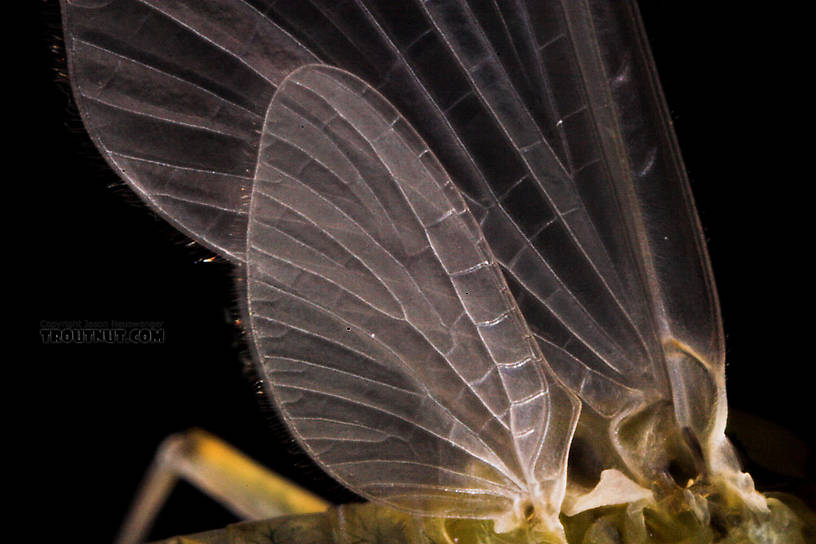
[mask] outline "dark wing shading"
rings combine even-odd
[[[496,518],[513,511],[516,502],[528,498],[534,503],[553,507],[555,524],[566,477],[566,458],[579,405],[547,370],[541,354],[474,219],[461,196],[432,153],[399,113],[380,95],[360,79],[336,68],[316,65],[298,69],[275,92],[264,126],[250,212],[248,266],[251,333],[265,374],[287,424],[313,457],[338,479],[366,497],[421,513],[447,516]]]

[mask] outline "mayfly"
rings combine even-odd
[[[252,352],[278,409],[297,441],[327,472],[372,504],[245,525],[200,538],[211,541],[326,542],[801,542],[799,521],[782,503],[758,494],[725,436],[724,342],[717,300],[699,223],[635,4],[627,1],[520,0],[503,2],[449,0],[62,0],[63,16],[72,85],[87,129],[107,161],[145,201],[178,229],[233,263],[240,272]]]

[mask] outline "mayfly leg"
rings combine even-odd
[[[241,518],[251,520],[291,514],[301,514],[321,512],[329,508],[329,503],[263,467],[218,438],[202,430],[194,429],[183,433],[172,435],[165,439],[159,448],[116,540],[116,544],[138,544],[144,540],[158,512],[166,500],[179,478],[184,479],[209,495]]]

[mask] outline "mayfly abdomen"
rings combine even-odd
[[[238,523],[219,530],[170,539],[155,544],[456,544],[552,544],[548,536],[536,530],[535,525],[500,535],[495,533],[490,521],[421,517],[370,503],[334,507],[323,513],[288,516],[259,521]],[[671,495],[658,504],[644,505],[624,505],[586,512],[563,520],[568,541],[598,544],[649,544],[657,542],[699,544],[715,542],[773,542],[789,544],[806,544],[801,531],[803,526],[794,512],[795,507],[774,498],[769,499],[770,515],[767,524],[757,524],[757,520],[735,516],[729,511],[712,512],[714,520],[700,519]],[[728,540],[721,540],[724,532],[728,535]]]
[[[323,513],[289,516],[259,521],[238,523],[219,530],[170,539],[157,544],[234,544],[242,543],[267,544],[447,544],[458,542],[489,544],[542,544],[549,542],[538,537],[535,531],[527,529],[519,530],[499,536],[493,531],[491,523],[483,520],[455,520],[414,516],[410,514],[369,503],[334,507]]]

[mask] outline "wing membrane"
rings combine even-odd
[[[64,23],[74,94],[90,134],[107,160],[143,199],[180,229],[232,260],[243,260],[247,225],[246,215],[263,116],[277,84],[293,68],[316,59],[264,15],[244,2],[228,0],[194,1],[111,0],[106,2],[63,2]]]
[[[207,0],[63,0],[66,34],[74,90],[88,128],[105,157],[142,197],[178,227],[229,258],[254,266],[256,296],[285,322],[269,321],[262,354],[282,350],[281,366],[315,359],[285,351],[297,334],[308,350],[320,345],[338,361],[374,360],[367,370],[412,361],[465,357],[451,346],[469,346],[464,353],[483,352],[458,380],[473,385],[461,398],[461,429],[446,418],[455,400],[442,395],[420,428],[462,432],[468,447],[438,455],[460,459],[458,474],[482,474],[489,489],[515,489],[530,477],[548,480],[561,470],[562,440],[554,437],[548,468],[533,445],[550,431],[520,424],[528,416],[509,409],[518,398],[505,391],[510,375],[492,369],[531,350],[548,361],[540,377],[515,376],[534,390],[553,376],[584,402],[579,431],[601,449],[615,450],[603,463],[622,457],[633,475],[647,479],[666,460],[649,453],[663,448],[664,432],[638,434],[654,441],[622,444],[619,431],[625,418],[653,409],[675,431],[685,426],[700,441],[710,466],[730,464],[725,440],[724,353],[718,306],[704,245],[685,174],[634,1],[582,0]],[[436,374],[413,375],[372,378],[367,395],[383,394],[381,382],[401,392],[404,410],[441,380]],[[404,495],[361,477],[359,469],[312,449],[332,471],[352,485],[366,480],[369,495],[405,502],[423,496],[417,486]],[[264,118],[275,91],[293,69],[320,61],[365,80],[321,68],[298,73],[329,78],[320,85],[295,83],[278,95],[266,136],[275,142],[261,146]],[[361,136],[379,122],[361,113],[379,107],[381,117],[393,120],[394,149],[412,149],[414,155],[397,156]],[[354,90],[339,103],[359,106],[345,121],[318,117],[341,87]],[[478,260],[453,248],[473,243],[499,264],[505,279],[490,276]],[[491,339],[489,333],[516,322],[516,304],[538,345],[529,346],[527,333]],[[425,219],[441,212],[420,197],[440,193],[457,213],[435,225]],[[334,437],[350,423],[292,418],[295,428],[331,429]],[[252,188],[256,165],[279,170],[283,181]],[[391,331],[385,346],[359,335],[378,326]],[[310,379],[341,380],[336,368],[314,367]],[[443,181],[449,177],[462,193],[470,214],[464,212]],[[405,485],[430,465],[417,462],[402,475]],[[290,390],[278,394],[285,402],[319,393]],[[476,433],[486,449],[467,441],[478,422],[493,422]],[[515,451],[498,451],[499,437],[509,432]],[[483,499],[472,499],[485,512],[506,503]],[[343,233],[328,234],[322,220],[330,215]],[[260,242],[247,249],[247,230],[252,221]],[[477,282],[481,295],[470,301],[464,281]],[[383,254],[366,253],[369,241],[377,240]],[[248,218],[250,194],[255,200],[258,219]],[[392,424],[414,426],[399,411]],[[358,428],[374,444],[379,431]],[[446,502],[448,496],[438,490],[424,494]],[[353,344],[335,344],[346,329]],[[528,409],[548,412],[541,403],[529,402]],[[505,280],[514,301],[503,300]]]
[[[606,88],[590,91],[598,96],[596,110],[613,112],[615,116],[599,116],[598,125],[607,134],[605,148],[618,151],[620,178],[632,184],[619,190],[626,214],[634,219],[631,229],[640,246],[639,256],[643,264],[655,322],[659,331],[679,424],[690,428],[713,450],[722,446],[725,423],[724,340],[718,300],[703,237],[685,170],[671,126],[671,122],[637,10],[631,2],[619,3],[597,3],[586,17],[585,26],[592,29],[600,46],[594,53],[607,82]],[[614,106],[604,109],[602,95]]]
[[[277,91],[267,114],[253,194],[248,251],[250,308],[254,338],[263,365],[285,418],[309,451],[330,472],[366,496],[418,512],[473,517],[495,517],[513,510],[513,502],[526,496],[541,504],[558,504],[563,491],[566,455],[578,406],[550,374],[475,220],[435,157],[394,108],[369,86],[343,70],[311,65],[292,74]]]
[[[538,1],[516,1],[512,8],[492,2],[442,0],[396,3],[377,0],[337,2],[311,0],[294,4],[276,3],[268,13],[325,61],[358,74],[392,101],[429,144],[460,189],[481,226],[546,357],[552,360],[561,380],[580,394],[588,407],[610,419],[660,399],[673,399],[681,422],[703,438],[723,422],[722,413],[711,419],[722,404],[722,342],[717,305],[700,231],[634,3]],[[692,415],[692,405],[702,405],[703,418]]]
[[[619,214],[608,209],[617,207],[611,185],[597,182],[600,158],[589,157],[586,132],[590,127],[586,109],[573,97],[581,90],[578,68],[564,74],[570,60],[554,55],[549,77],[551,101],[562,100],[560,104],[527,105],[515,87],[476,18],[476,11],[487,21],[482,10],[469,10],[456,3],[434,2],[427,10],[420,3],[360,2],[276,3],[268,13],[325,60],[359,75],[393,102],[429,143],[467,198],[498,258],[510,275],[527,312],[544,315],[533,326],[542,338],[571,354],[583,366],[566,379],[578,383],[588,374],[603,376],[610,387],[624,386],[666,392],[658,344],[636,262]],[[587,212],[587,199],[603,213],[615,232],[605,235],[619,245],[615,270],[611,263],[609,244],[603,244]],[[564,150],[572,136],[573,155],[582,149],[587,157],[574,167],[576,179],[571,179],[554,149],[542,135],[561,132],[559,148]],[[471,76],[468,62],[454,42],[458,33],[480,37],[477,43],[466,42],[477,58],[485,58],[480,79]],[[449,16],[461,26],[444,26],[445,9],[457,9],[468,17]],[[595,191],[590,200],[577,191],[579,182]],[[558,115],[557,107],[570,109],[571,115]],[[553,34],[565,24],[551,21]]]

